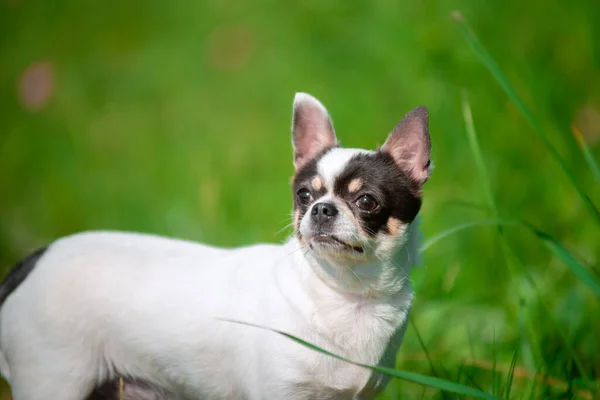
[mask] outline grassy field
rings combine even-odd
[[[93,229],[117,229],[159,233],[227,246],[286,240],[291,202],[289,179],[293,172],[289,129],[293,94],[302,90],[317,96],[331,111],[338,135],[346,147],[376,147],[405,112],[422,103],[429,108],[435,171],[425,188],[422,224],[425,239],[423,265],[412,273],[417,298],[405,342],[398,355],[397,368],[466,385],[506,399],[591,399],[600,397],[600,222],[592,204],[600,205],[600,175],[593,161],[600,156],[600,4],[597,0],[476,2],[470,1],[371,2],[337,1],[272,2],[216,1],[171,3],[154,1],[102,2],[1,0],[0,9],[0,265],[3,272],[32,249],[69,233]],[[380,399],[454,398],[458,395],[398,379],[393,381]]]

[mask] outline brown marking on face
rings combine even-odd
[[[388,230],[390,234],[390,235],[395,236],[397,235],[399,231],[401,226],[401,222],[400,220],[393,217],[388,218],[387,226]]]
[[[351,180],[348,187],[348,191],[351,193],[353,193],[357,191],[362,187],[363,183],[361,179],[360,178],[356,178]]]
[[[298,231],[299,229],[299,214],[300,214],[298,210],[295,210],[293,214],[293,225],[295,230]]]
[[[316,177],[312,179],[311,184],[314,189],[314,190],[318,191],[322,188],[323,184],[322,179],[321,180],[320,176],[316,176]]]

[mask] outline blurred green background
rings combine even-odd
[[[330,111],[339,138],[346,147],[375,148],[405,113],[421,103],[429,107],[435,171],[425,188],[422,227],[426,239],[464,223],[492,217],[483,188],[490,184],[502,219],[526,219],[562,243],[598,276],[600,230],[544,145],[462,37],[451,11],[460,10],[543,126],[591,199],[600,203],[600,189],[583,158],[570,127],[576,124],[596,158],[600,155],[600,1],[558,1],[341,1],[257,2],[222,0],[189,2],[0,0],[0,267],[4,273],[31,250],[64,235],[83,230],[112,229],[152,232],[227,246],[286,240],[291,204],[289,180],[293,172],[290,138],[291,106],[295,91],[306,91],[318,97]],[[413,320],[398,356],[398,368],[457,381],[511,398],[592,398],[600,376],[600,301],[533,235],[520,227],[505,227],[502,235],[491,225],[457,231],[425,250],[423,265],[412,273],[416,294]],[[490,181],[482,182],[467,140],[461,106],[461,90],[467,91]],[[451,398],[455,396],[395,380],[380,398]],[[517,261],[507,262],[503,239]],[[508,397],[505,390],[512,375],[512,389]]]

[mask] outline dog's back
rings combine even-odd
[[[150,235],[115,232],[89,232],[63,238],[50,245],[45,252],[39,251],[15,267],[2,285],[4,303],[0,311],[0,361],[2,374],[11,384],[14,398],[20,400],[46,399],[49,395],[66,400],[78,400],[93,392],[93,399],[114,399],[120,376],[124,378],[124,391],[131,400],[168,399],[173,387],[186,386],[179,379],[192,379],[205,398],[240,397],[231,393],[247,378],[240,376],[238,380],[221,376],[227,371],[232,371],[241,347],[248,348],[256,335],[266,335],[265,331],[219,321],[215,317],[256,321],[262,317],[265,303],[276,309],[285,308],[277,314],[290,315],[286,302],[268,300],[279,296],[277,288],[267,288],[259,293],[256,286],[269,281],[269,274],[282,259],[289,271],[288,251],[277,245],[258,245],[234,249],[217,248],[196,243]],[[197,364],[198,370],[178,370],[185,366]],[[171,366],[169,357],[176,359],[179,364]],[[242,337],[234,333],[239,330],[246,332]],[[158,354],[168,355],[158,362]]]
[[[172,298],[173,289],[167,287],[169,274],[176,282],[182,271],[202,271],[203,276],[219,270],[201,268],[213,258],[228,254],[227,250],[185,241],[143,234],[116,232],[85,232],[60,239],[49,246],[36,251],[15,266],[0,285],[0,372],[12,386],[17,381],[29,380],[29,386],[43,385],[32,370],[43,368],[47,371],[57,370],[71,364],[88,371],[88,375],[102,384],[91,397],[97,399],[115,399],[114,390],[119,380],[100,355],[111,350],[96,350],[98,346],[112,346],[103,339],[115,326],[105,319],[109,315],[122,320],[145,320],[143,310],[135,311],[136,304],[166,304],[165,299]],[[167,399],[166,394],[141,380],[125,379],[125,392],[133,399]],[[62,395],[69,385],[66,381],[58,391],[46,392],[61,398],[76,398]],[[117,299],[122,299],[126,304],[133,304],[131,309],[121,306],[110,307]],[[111,334],[125,337],[129,332],[117,330]],[[54,357],[43,357],[42,352],[57,351]],[[117,349],[110,349],[118,354],[113,358],[127,358]],[[12,393],[18,399],[29,399],[20,393]],[[157,279],[148,284],[147,275]],[[112,389],[113,395],[106,395],[108,386]],[[163,314],[164,324],[168,324],[168,317]],[[85,385],[91,390],[96,382]],[[97,358],[91,355],[98,351]],[[64,353],[69,348],[74,351]],[[84,362],[87,358],[93,362]]]
[[[86,400],[116,400],[125,397],[130,400],[171,400],[173,396],[161,388],[142,380],[116,376],[107,380],[96,387]],[[0,313],[3,304],[7,299],[26,279],[31,273],[48,250],[48,246],[37,249],[13,267],[0,285]],[[10,381],[11,376],[9,364],[1,348],[0,350],[0,374]],[[143,237],[150,237],[147,235],[140,235]],[[34,381],[30,384],[35,385]]]
[[[14,266],[4,280],[0,285],[0,309],[5,301],[20,285],[29,275],[36,265],[39,260],[44,254],[48,247],[44,247],[39,249],[38,249]],[[0,348],[0,372],[6,379],[10,379],[10,370],[6,359]]]
[[[34,268],[38,261],[47,249],[47,246],[42,248],[38,249],[14,266],[4,280],[0,285],[0,307],[11,293],[24,281]]]

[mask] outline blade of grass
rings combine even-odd
[[[442,377],[437,371],[434,364],[432,359],[419,331],[416,326],[413,319],[411,317],[409,320],[410,325],[412,326],[417,338],[424,353],[428,361],[431,370],[434,376],[439,378]],[[442,398],[445,399],[447,398],[447,394],[444,390],[441,393]],[[448,371],[447,371],[442,364],[441,367],[445,374],[448,375]]]
[[[485,57],[488,62],[488,67],[503,86],[513,101],[517,100],[516,104],[521,105],[520,110],[528,119],[536,131],[545,141],[551,152],[555,155],[571,182],[595,217],[597,222],[600,222],[600,214],[595,206],[580,188],[561,157],[549,140],[545,132],[534,118],[520,98],[512,88],[494,61],[459,14],[455,15],[461,24],[464,34],[472,39],[470,43],[475,50],[479,49],[479,55]],[[534,233],[561,259],[574,274],[596,293],[600,284],[592,274],[557,241],[552,239],[547,235],[539,235],[539,230],[533,229]],[[463,108],[468,135],[474,137],[470,141],[473,152],[485,183],[488,182],[484,164],[476,137],[471,111],[465,94],[463,94]],[[540,292],[535,282],[530,276],[518,258],[513,252],[501,233],[501,244],[507,261],[507,265],[514,270],[514,263],[520,266],[520,270],[526,274],[529,282],[540,297]],[[562,337],[583,377],[587,380],[588,376],[579,358],[572,348],[560,326],[554,322],[556,328]],[[498,216],[491,190],[487,189],[486,193],[493,215]],[[533,338],[535,338],[535,331],[529,325],[528,329]],[[544,301],[547,312],[554,321],[553,316]],[[538,349],[537,359],[542,360]],[[539,349],[537,343],[534,348]],[[591,164],[597,167],[596,163]]]
[[[439,378],[422,375],[410,372],[397,370],[390,368],[369,365],[353,361],[328,351],[286,332],[279,330],[251,323],[236,320],[217,318],[222,321],[235,323],[274,332],[310,349],[329,356],[339,360],[383,374],[422,385],[457,394],[461,394],[481,399],[492,400],[501,400],[497,397],[467,386],[444,380]]]
[[[454,234],[472,227],[483,226],[492,226],[496,227],[500,225],[502,226],[511,225],[521,225],[518,221],[505,220],[501,219],[482,219],[468,222],[457,225],[441,232],[437,234],[429,239],[421,246],[420,250],[422,253],[438,242],[443,239]]]
[[[462,96],[462,101],[463,115],[465,122],[465,126],[467,134],[467,138],[480,175],[480,179],[484,183],[483,188],[487,203],[494,219],[498,219],[499,218],[497,206],[491,189],[490,181],[477,137],[475,129],[472,115],[466,92],[463,89]]]
[[[498,378],[496,368],[497,368],[496,347],[497,346],[496,341],[496,331],[494,328],[493,332],[492,351],[492,393],[495,395],[499,395]]]
[[[564,377],[558,378],[554,376],[544,375],[537,375],[523,367],[515,366],[512,373],[510,364],[505,364],[497,362],[497,371],[511,377],[515,381],[518,379],[524,381],[538,380],[543,385],[549,386],[554,390],[559,390],[566,391],[569,385],[568,380]],[[598,385],[593,381],[585,381],[578,379],[573,381],[573,386],[577,388],[577,398],[586,399],[593,399],[600,398],[598,395],[594,396],[594,391]],[[462,359],[460,362],[464,372],[473,369],[477,369],[488,372],[492,371],[493,367],[492,361],[483,359]],[[479,388],[474,382],[473,386]],[[503,393],[507,392],[504,389]]]
[[[557,331],[562,338],[568,351],[570,352],[582,375],[586,379],[588,379],[588,375],[583,368],[583,366],[578,356],[575,352],[561,326],[557,324],[547,305],[543,299],[535,281],[524,266],[519,259],[513,252],[501,229],[499,229],[500,238],[500,242],[506,262],[507,267],[514,276],[517,270],[523,271],[529,283],[534,290],[549,315]],[[469,103],[467,97],[466,92],[463,92],[463,112],[470,146],[479,170],[488,202],[494,216],[498,217],[499,215],[497,208],[488,183],[489,181],[482,154],[479,146]],[[529,345],[535,363],[539,366],[543,359],[541,351],[540,343],[537,337],[537,331],[533,325],[529,317],[525,315],[525,328],[528,332]],[[584,278],[586,283],[597,282],[594,277],[589,274],[585,267],[579,264],[580,268],[573,273],[580,279]],[[531,230],[540,240],[545,238],[539,235],[540,231],[525,222],[520,222],[525,226]],[[521,312],[527,310],[522,307],[525,305],[523,293],[519,293],[521,308]],[[577,259],[566,252],[561,259],[569,258],[569,261],[577,261]],[[555,251],[560,244],[555,240],[555,246],[550,248]],[[523,355],[524,359],[531,359],[528,353],[524,352]],[[567,267],[573,271],[574,266],[570,263],[566,263]],[[548,242],[544,243],[548,246]]]
[[[482,212],[489,212],[488,208],[482,205],[477,204],[472,202],[460,200],[456,200],[450,199],[451,200],[444,201],[440,201],[438,204],[441,206],[445,206],[462,207]]]
[[[462,373],[464,366],[465,365],[461,363],[459,366],[455,379],[456,382],[460,382]]]
[[[562,245],[556,240],[547,234],[528,224],[529,229],[568,267],[573,274],[597,296],[600,297],[600,283],[594,275],[574,256]]]
[[[453,234],[473,227],[499,224],[504,226],[509,225],[518,225],[528,230],[535,236],[541,240],[548,237],[554,248],[561,247],[561,254],[575,264],[578,271],[582,269],[581,274],[585,276],[587,281],[591,282],[592,289],[595,293],[595,288],[600,285],[599,281],[589,272],[585,266],[578,261],[578,258],[569,253],[562,245],[545,233],[540,231],[525,221],[513,220],[482,220],[469,222],[455,226],[438,234],[428,241],[421,247],[421,251],[425,251],[440,240]],[[566,347],[566,350],[569,351],[583,378],[589,383],[589,376],[583,366],[582,362],[570,343],[567,336],[563,331],[561,327],[556,321],[550,308],[544,300],[540,303],[543,305],[548,317],[561,337]],[[534,280],[525,272],[529,282],[538,297],[543,300],[541,293]]]
[[[513,355],[508,373],[508,377],[506,385],[505,394],[505,400],[509,400],[513,382],[514,374],[518,357],[518,347],[517,347]]]
[[[507,94],[510,99],[542,140],[548,150],[564,172],[571,184],[580,196],[586,207],[595,219],[596,223],[600,225],[600,213],[598,209],[576,181],[575,176],[566,163],[556,148],[551,142],[545,130],[537,120],[513,87],[495,61],[479,40],[467,23],[460,12],[456,11],[451,14],[459,24],[462,34],[482,63],[484,64]]]
[[[517,270],[523,271],[528,280],[550,317],[557,331],[560,335],[584,378],[589,379],[578,356],[575,352],[561,326],[557,324],[549,308],[543,299],[535,281],[516,255],[514,254],[501,229],[499,228],[500,242],[507,266],[512,274],[516,274]],[[469,103],[465,92],[463,92],[463,111],[469,142],[481,176],[487,199],[493,215],[498,216],[498,211],[488,183],[489,181],[476,133]],[[562,247],[561,259],[570,262],[565,263],[579,279],[584,279],[584,283],[589,284],[597,281],[582,264],[577,264],[577,259]],[[537,335],[537,331],[529,318],[525,315],[525,328],[528,332],[526,338],[530,340],[529,346],[535,363],[538,369],[543,360],[541,349]],[[562,246],[556,241],[548,242],[549,237],[525,222],[521,221],[521,224],[529,229],[542,240],[546,239],[545,244],[554,244],[550,248],[555,252]],[[519,293],[521,309],[525,303],[523,293]],[[523,355],[524,359],[530,358],[525,351]]]
[[[450,228],[439,233],[429,239],[421,246],[420,251],[424,252],[441,240],[454,234],[470,228],[481,226],[520,226],[525,228],[531,232],[536,236],[568,267],[571,272],[595,294],[600,296],[600,282],[589,270],[586,266],[582,263],[555,239],[526,222],[518,220],[496,219],[482,219],[463,223]]]
[[[119,400],[126,400],[126,398],[124,390],[124,382],[123,378],[119,378]]]
[[[566,391],[567,394],[572,395],[573,391],[573,378],[574,380],[573,373],[573,362],[572,358],[568,360],[567,377],[568,387]]]
[[[595,177],[596,181],[600,183],[600,169],[585,140],[580,130],[573,123],[572,130],[579,146],[590,169]]]
[[[499,212],[493,195],[487,170],[479,144],[476,132],[469,102],[465,90],[462,93],[462,105],[466,131],[469,144],[475,161],[487,202],[493,217],[499,219]],[[538,368],[543,363],[543,359],[537,331],[530,318],[524,318],[525,323],[523,335],[527,340],[531,354],[533,355],[532,360]],[[518,269],[519,261],[513,253],[504,235],[500,225],[498,225],[499,241],[505,261],[506,267],[513,278],[518,277]],[[524,304],[525,295],[520,287],[518,288],[519,304]]]
[[[600,282],[579,259],[572,254],[562,245],[555,239],[546,233],[541,231],[525,221],[516,220],[494,219],[486,219],[472,221],[457,225],[441,232],[429,239],[421,246],[420,251],[424,252],[441,240],[454,234],[470,228],[481,226],[520,226],[527,229],[537,237],[568,267],[571,272],[595,294],[600,296]]]
[[[454,380],[455,382],[460,383],[461,381],[461,377],[464,366],[462,363],[459,367],[458,371]]]
[[[533,380],[531,383],[531,390],[528,398],[534,400],[539,398],[540,397],[536,396],[537,387],[538,389],[539,380]],[[535,372],[536,376],[539,375],[539,372]]]
[[[440,377],[436,369],[432,359],[430,356],[429,352],[426,347],[421,335],[414,322],[412,318],[410,318],[409,321],[411,326],[412,326],[420,345],[423,350],[428,361],[430,366],[430,368],[434,376],[439,377]],[[442,369],[444,369],[443,367],[442,365]]]
[[[468,343],[469,345],[469,351],[472,359],[476,359],[475,350],[472,343],[474,343],[472,331],[471,326],[467,325],[466,330],[467,328],[467,336],[469,339]],[[474,380],[472,372],[472,369],[469,368],[467,371],[467,379],[472,385],[481,390],[482,390],[481,386]]]

